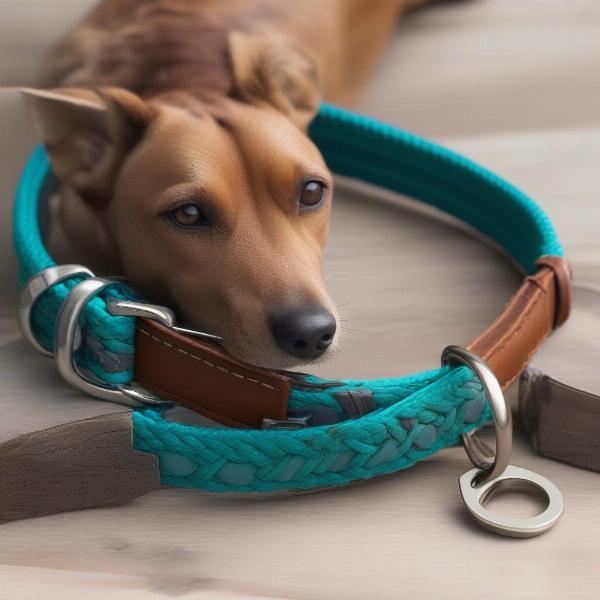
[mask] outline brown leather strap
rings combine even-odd
[[[234,427],[249,427],[260,428],[264,417],[283,421],[287,416],[287,404],[291,386],[290,379],[278,373],[250,367],[232,358],[217,346],[179,333],[154,321],[139,319],[136,339],[135,378],[145,387],[159,396],[176,402],[209,418]]]
[[[139,319],[136,346],[135,378],[143,385],[160,396],[174,401],[210,418],[234,427],[261,427],[264,418],[282,420],[287,417],[287,404],[291,386],[290,379],[282,374],[251,367],[235,360],[218,347],[198,339],[183,335],[153,321]],[[568,317],[570,306],[570,271],[565,258],[554,256],[544,256],[538,262],[540,270],[527,278],[496,320],[486,331],[468,346],[469,350],[486,360],[498,378],[503,388],[508,387],[521,373],[529,360],[554,327],[560,326]]]
[[[570,312],[571,294],[571,273],[567,262],[564,258],[556,256],[544,256],[536,262],[542,267],[533,275],[526,278],[523,284],[491,326],[468,346],[469,350],[486,361],[494,372],[503,388],[508,387],[521,373],[533,355],[552,330],[565,322]]]

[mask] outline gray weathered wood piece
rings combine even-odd
[[[124,407],[91,399],[72,389],[60,380],[52,361],[34,353],[22,339],[0,346],[2,398],[1,404],[3,417],[0,421],[0,522],[83,508],[119,504],[160,486],[157,457],[136,451],[132,447],[131,412]]]
[[[71,510],[120,504],[160,486],[157,456],[131,450],[131,417],[127,411],[94,417],[81,421],[71,421],[54,427],[23,435],[0,445],[0,522],[45,515]]]

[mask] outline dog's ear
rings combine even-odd
[[[146,128],[155,115],[156,110],[136,95],[121,88],[103,88],[96,91],[66,88],[57,90],[21,89],[36,131],[46,147],[55,173],[61,182],[71,187],[89,204],[99,206],[107,204],[110,200],[117,173],[125,156],[141,138]]]
[[[234,31],[229,36],[229,47],[234,83],[233,93],[244,100],[255,104],[268,103],[291,118],[300,128],[305,129],[317,112],[320,100],[318,68],[316,61],[309,53],[291,43],[281,36],[253,35]]]

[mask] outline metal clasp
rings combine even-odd
[[[475,467],[462,475],[459,479],[459,486],[466,507],[475,520],[483,527],[500,535],[523,538],[536,536],[553,527],[562,515],[564,508],[563,498],[557,487],[548,479],[536,473],[509,464],[512,448],[512,419],[510,407],[494,374],[488,365],[478,357],[467,350],[457,346],[449,346],[442,353],[442,365],[453,364],[462,364],[471,368],[481,382],[491,407],[493,416],[496,436],[496,455],[473,431],[463,435],[463,443],[466,452]],[[531,518],[517,518],[495,515],[484,506],[495,494],[509,489],[527,492],[542,498],[547,503],[543,512]]]

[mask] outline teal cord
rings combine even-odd
[[[335,395],[348,389],[363,388],[372,394],[376,409],[362,418],[293,431],[266,431],[202,428],[166,421],[160,410],[133,410],[134,444],[137,449],[159,455],[162,483],[221,492],[265,492],[283,489],[303,489],[339,485],[403,469],[449,445],[455,444],[463,433],[480,426],[490,417],[481,387],[467,368],[450,369],[446,368],[408,376],[377,380],[345,379],[335,383],[310,377],[308,385],[295,384],[288,403],[292,411],[315,405],[339,411],[340,407]],[[454,215],[504,247],[527,272],[535,271],[535,261],[542,255],[564,255],[551,221],[531,199],[499,177],[451,151],[409,133],[330,105],[324,105],[310,127],[310,134],[332,170],[410,196]],[[38,221],[39,202],[51,168],[43,148],[37,148],[29,159],[17,189],[14,216],[14,243],[19,260],[21,284],[30,276],[54,264],[43,244]],[[135,319],[111,316],[106,309],[106,295],[98,295],[88,304],[82,324],[87,339],[96,341],[85,345],[79,364],[106,383],[125,383],[134,378],[131,369],[109,371],[97,354],[98,343],[104,351],[133,357]],[[43,346],[51,347],[57,312],[77,277],[48,289],[34,306],[33,330]],[[118,295],[126,295],[126,290],[109,292]]]

